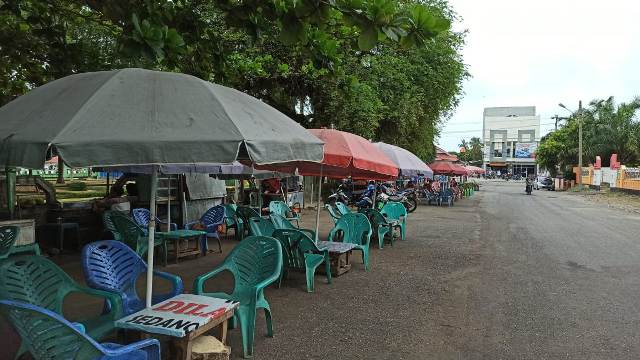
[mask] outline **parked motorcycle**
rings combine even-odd
[[[335,202],[342,202],[348,205],[354,205],[361,199],[353,194],[352,190],[350,185],[343,183],[341,183],[333,194],[330,195],[327,199],[327,203],[331,205],[331,206],[335,206]]]
[[[388,197],[385,201],[392,201],[401,203],[406,207],[408,214],[416,210],[418,204],[417,201],[417,196],[414,189],[407,189],[401,192],[397,192],[391,188],[386,187],[385,185],[378,186],[380,192]]]
[[[412,188],[408,188],[403,191],[398,193],[399,196],[403,196],[407,199],[402,199],[402,201],[401,201],[407,210],[408,214],[413,212],[417,209],[418,203],[416,190]]]
[[[348,196],[346,189],[345,189],[343,184],[340,184],[335,192],[328,197],[327,202],[329,204],[332,206],[335,206],[336,202],[343,202],[343,203],[348,205],[352,203],[351,199],[350,194]]]

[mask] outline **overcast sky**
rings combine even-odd
[[[628,101],[640,94],[640,3],[635,0],[539,0],[535,1],[513,0],[448,0],[462,20],[453,26],[455,30],[468,30],[467,45],[462,54],[472,76],[464,85],[465,94],[458,109],[443,129],[439,144],[448,150],[456,150],[461,139],[481,135],[483,108],[497,106],[535,106],[540,117],[543,135],[554,127],[551,115],[566,116],[568,112],[556,106],[560,101],[575,111],[581,98],[584,104],[595,98],[606,98],[612,95],[619,101]]]

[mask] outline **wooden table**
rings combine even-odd
[[[318,248],[322,250],[328,250],[330,257],[330,266],[332,275],[337,277],[349,271],[351,267],[349,260],[350,253],[356,246],[355,244],[339,242],[319,241],[317,244]],[[324,266],[317,269],[321,272],[324,271]]]
[[[174,253],[175,263],[178,264],[178,259],[183,257],[195,255],[198,256],[201,254],[200,239],[203,235],[207,235],[205,231],[189,230],[176,230],[172,231],[166,232],[161,232],[155,233],[167,241],[173,241],[174,249]],[[183,240],[187,242],[187,247],[183,249],[180,249],[179,242]],[[189,240],[193,240],[191,239],[196,239],[194,248],[189,247]]]
[[[190,360],[192,344],[194,339],[216,328],[220,329],[219,338],[222,343],[226,345],[226,340],[228,321],[233,315],[239,304],[228,300],[204,296],[188,294],[182,294],[155,305],[150,309],[145,309],[120,319],[115,322],[116,327],[140,332],[143,337],[168,336],[171,340],[173,351],[171,359],[177,359]]]

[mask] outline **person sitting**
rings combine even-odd
[[[281,181],[277,178],[267,179],[262,181],[262,185],[263,193],[262,192],[263,200],[263,206],[268,207],[269,204],[274,197],[282,196]]]
[[[122,187],[112,187],[110,191],[108,196],[102,199],[95,200],[93,205],[94,211],[98,212],[102,212],[108,209],[113,211],[117,211],[129,213],[131,209],[131,204],[129,199],[127,196],[123,196],[124,194]]]

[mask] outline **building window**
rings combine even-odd
[[[503,153],[502,149],[503,147],[501,142],[497,143],[494,143],[494,152],[493,156],[496,157],[503,157]]]

